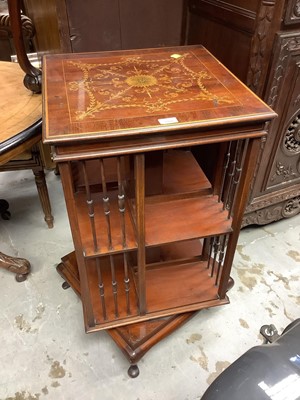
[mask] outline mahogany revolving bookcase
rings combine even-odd
[[[44,141],[53,146],[53,157],[59,167],[75,251],[63,257],[58,269],[60,273],[81,297],[86,333],[105,329],[119,346],[132,364],[128,374],[135,377],[138,373],[137,362],[149,348],[188,319],[198,310],[228,303],[227,293],[231,268],[251,179],[255,169],[258,150],[265,135],[264,124],[277,115],[241,83],[202,46],[182,47],[94,53],[51,55],[45,57],[43,69],[44,129]],[[218,160],[209,179],[205,174],[205,165],[193,156],[195,147],[211,143],[218,144]]]

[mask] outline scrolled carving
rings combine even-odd
[[[300,196],[298,196],[294,198],[287,201],[284,205],[282,212],[282,216],[286,218],[289,217],[291,217],[297,215],[300,211]]]
[[[300,46],[300,38],[299,36],[295,36],[294,38],[293,36],[293,39],[289,41],[289,51],[295,51],[299,50]]]
[[[291,52],[294,51],[300,50],[300,35],[298,34],[295,36],[289,36],[285,37],[285,36],[280,37],[280,44],[279,51],[274,58],[277,59],[277,63],[274,66],[274,71],[275,71],[272,82],[267,99],[267,103],[270,107],[275,108],[280,90],[284,82],[284,74],[286,70]]]
[[[293,197],[297,197],[299,194],[299,189],[297,188],[293,190],[288,189],[287,191],[283,191],[283,193],[274,194],[266,199],[264,199],[258,202],[256,202],[247,206],[246,213],[251,213],[257,210],[268,207],[275,204],[292,199]]]
[[[35,34],[35,28],[31,19],[28,17],[24,15],[21,15],[22,31],[23,29],[24,36],[28,38],[29,39],[33,38],[33,37]]]
[[[272,205],[267,208],[255,211],[251,213],[247,214],[244,215],[242,223],[242,227],[244,227],[248,225],[265,225],[278,220],[282,219],[282,205],[278,204],[274,205]]]
[[[275,1],[263,1],[260,8],[257,16],[256,23],[255,36],[253,37],[253,41],[251,51],[250,61],[247,79],[247,84],[255,93],[259,94],[260,87],[262,82],[263,62],[265,55],[267,47],[268,32],[273,18],[275,5]]]
[[[243,218],[242,227],[249,225],[265,225],[275,221],[277,221],[283,218],[289,218],[294,216],[300,213],[300,196],[296,196],[295,198],[292,198],[284,202],[274,204],[270,204],[262,209],[256,210],[249,213],[245,214]]]
[[[20,67],[24,71],[26,75],[23,82],[25,87],[35,93],[41,93],[41,71],[30,63],[26,50],[23,35],[22,17],[21,10],[21,0],[8,0],[8,11],[10,18],[10,22],[12,35],[14,43],[16,53]]]
[[[21,21],[22,29],[24,36],[28,39],[32,39],[35,34],[35,29],[32,20],[28,17],[24,15],[21,15]],[[7,14],[0,14],[0,29],[4,29],[5,30],[11,35],[10,16]]]
[[[282,148],[284,153],[289,156],[292,156],[300,153],[300,114],[296,115],[288,127],[282,143]]]
[[[290,165],[285,165],[278,161],[276,164],[276,170],[274,174],[271,179],[271,181],[274,181],[276,177],[283,177],[281,178],[285,181],[287,181],[291,179],[297,175],[294,171],[292,166]]]

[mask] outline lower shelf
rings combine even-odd
[[[152,261],[147,266],[145,272],[145,286],[142,290],[141,295],[145,295],[146,313],[140,313],[139,300],[139,279],[136,267],[135,252],[85,260],[84,270],[87,278],[89,297],[83,300],[84,304],[90,304],[90,310],[92,318],[88,316],[85,309],[86,332],[91,332],[154,319],[226,304],[230,301],[227,297],[219,298],[218,294],[217,275],[221,275],[222,266],[217,266],[217,261],[215,268],[208,268],[208,261],[201,261],[201,244],[200,240],[194,240],[194,253],[187,254],[191,247],[190,241],[185,242],[178,246],[177,244],[167,245],[167,251],[164,253],[164,246],[152,249],[154,254]],[[179,259],[167,258],[176,251],[180,254]],[[171,250],[172,246],[175,250]]]
[[[171,264],[169,267],[164,264],[146,269],[146,285],[147,313],[156,313],[162,310],[173,313],[176,308],[178,314],[184,309],[190,308],[194,309],[205,308],[208,304],[215,305],[227,303],[227,299],[221,301],[218,296],[218,288],[215,284],[215,276],[211,278],[210,270],[208,270],[206,261],[195,261],[177,265]],[[206,305],[202,306],[203,302]]]

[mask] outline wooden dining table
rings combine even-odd
[[[29,154],[32,147],[41,141],[42,109],[42,98],[41,94],[34,94],[23,86],[24,73],[21,69],[18,63],[8,62],[0,62],[0,85],[1,89],[0,102],[0,171],[12,160],[23,158],[20,167],[14,167],[14,169],[31,168],[24,164],[29,163],[30,159],[23,154]],[[30,271],[30,265],[29,261],[25,259],[4,254],[0,252],[0,267],[16,274],[16,281],[24,281]],[[50,223],[49,227],[53,226],[53,219],[51,212],[47,189],[45,189],[45,178],[36,171],[36,177],[41,185],[41,190],[40,194],[46,201],[45,216]],[[4,199],[0,201],[0,213],[4,219],[9,219],[8,202]]]

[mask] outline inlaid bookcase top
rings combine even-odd
[[[93,53],[50,55],[45,57],[43,67],[44,141],[53,145],[53,157],[59,166],[74,244],[76,264],[84,313],[85,327],[88,332],[119,327],[187,313],[205,308],[228,303],[227,293],[232,263],[250,185],[262,139],[265,135],[264,124],[277,115],[237,79],[202,46],[184,46],[184,47]],[[218,161],[209,175],[200,157],[195,157],[198,146],[217,143]]]
[[[205,129],[209,127],[224,126],[239,122],[261,122],[274,117],[273,111],[254,95],[206,50],[200,46],[176,47],[176,48],[73,54],[46,56],[44,60],[44,102],[45,118],[44,141],[51,143],[60,143],[68,141],[78,142],[89,139],[93,140],[116,137],[126,138],[151,132],[171,132],[194,128]]]

